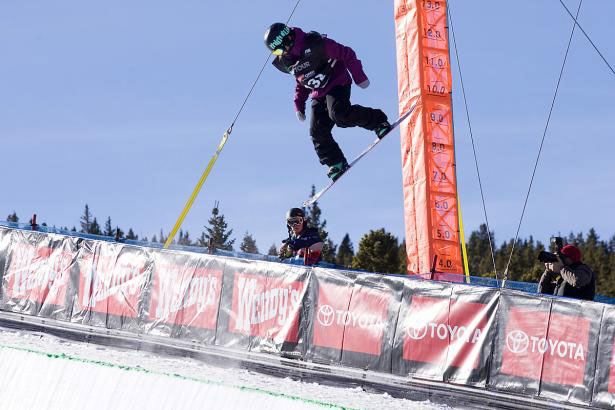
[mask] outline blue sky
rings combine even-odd
[[[86,202],[101,223],[110,215],[114,223],[150,238],[162,228],[168,234],[225,130],[232,121],[267,55],[261,39],[268,24],[285,20],[296,1],[175,2],[154,0],[87,2],[73,0],[39,1],[3,3],[0,7],[0,132],[2,188],[0,196],[0,220],[14,211],[25,221],[34,211],[51,226],[77,225]],[[475,0],[453,0],[451,5],[490,222],[498,242],[514,236],[572,23],[557,0],[492,2]],[[268,66],[243,111],[224,150],[183,226],[194,238],[200,234],[217,199],[239,243],[245,230],[253,234],[262,252],[285,236],[284,213],[307,197],[312,183],[320,187],[328,181],[311,145],[307,123],[299,123],[293,114],[293,79]],[[551,233],[596,229],[603,238],[615,234],[615,192],[613,101],[615,78],[578,30],[573,42],[520,236],[547,240]],[[372,84],[366,91],[353,86],[353,103],[383,108],[392,118],[398,116],[393,1],[303,0],[290,23],[308,30],[317,30],[355,49]],[[399,134],[392,134],[319,202],[335,243],[348,231],[356,247],[363,233],[382,227],[402,238],[403,220]],[[467,236],[484,220],[458,75],[454,65],[454,103],[458,179]],[[614,1],[585,1],[579,20],[612,65],[615,61]],[[350,159],[374,139],[370,132],[358,128],[333,131],[337,141]],[[568,8],[576,10],[577,1],[567,0]]]

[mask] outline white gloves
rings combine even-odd
[[[304,120],[305,122],[306,117],[304,113],[297,111],[296,110],[296,115],[299,121],[303,122]]]
[[[370,84],[370,82],[368,78],[367,80],[366,80],[361,83],[357,84],[360,88],[366,89]]]

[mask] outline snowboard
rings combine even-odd
[[[334,184],[344,177],[353,166],[377,145],[389,134],[399,126],[414,110],[416,105],[410,108],[407,112],[399,117],[395,122],[391,124],[391,128],[383,135],[379,138],[374,141],[355,158],[350,162],[348,167],[344,173],[338,178],[334,181],[332,181],[326,186],[310,198],[304,201],[303,202],[303,207],[306,207],[312,204],[318,200],[329,190],[334,186]]]

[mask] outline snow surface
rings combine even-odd
[[[193,359],[164,356],[142,351],[127,350],[61,339],[47,334],[0,328],[0,408],[73,409],[175,409],[192,408],[215,409],[302,409],[325,408],[388,409],[450,409],[451,407],[426,401],[421,402],[394,398],[386,394],[368,393],[359,388],[346,388],[321,385],[265,375],[247,370],[215,367]]]

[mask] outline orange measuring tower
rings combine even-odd
[[[421,274],[430,272],[434,258],[437,255],[436,272],[463,274],[463,267],[460,247],[452,113],[450,56],[449,51],[446,0],[395,0],[395,27],[397,51],[399,110],[402,114],[416,103],[417,108],[410,120],[400,126],[406,246],[408,273]]]

